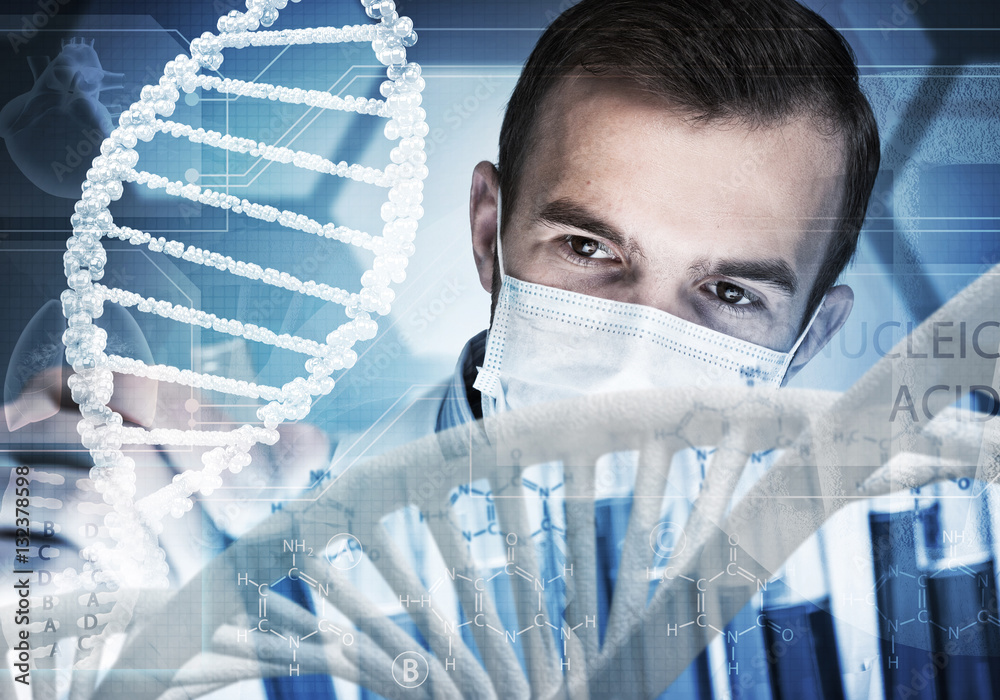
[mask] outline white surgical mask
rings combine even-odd
[[[497,245],[502,283],[486,345],[484,363],[473,386],[482,393],[483,416],[538,403],[598,393],[698,385],[707,387],[728,386],[780,387],[795,353],[815,319],[822,302],[789,352],[780,352],[750,343],[693,323],[651,307],[604,299],[521,281],[503,273],[498,201]]]

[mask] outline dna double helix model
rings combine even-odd
[[[556,697],[587,698],[655,697],[672,685],[796,550],[832,516],[857,501],[950,479],[976,480],[976,499],[1000,477],[1000,433],[996,420],[941,405],[930,422],[907,413],[897,422],[887,421],[902,381],[918,396],[941,383],[986,384],[997,380],[997,361],[989,356],[938,362],[928,359],[940,323],[962,318],[971,327],[990,321],[1000,300],[997,268],[972,283],[893,349],[845,393],[786,388],[776,393],[741,387],[711,394],[698,387],[601,395],[528,407],[427,437],[348,469],[316,499],[290,504],[241,537],[171,598],[148,588],[135,597],[134,614],[141,623],[97,692],[101,698],[194,697],[243,680],[288,675],[292,649],[297,673],[342,677],[389,698]],[[621,547],[621,561],[602,636],[593,623],[602,573],[595,549],[595,503],[602,456],[628,451],[636,454],[635,495]],[[546,580],[533,537],[527,496],[508,486],[526,483],[532,466],[560,464],[565,508],[565,587]],[[661,515],[674,455],[693,444],[718,446],[691,510],[651,591],[649,573],[662,532]],[[507,551],[507,562],[483,562],[468,545],[456,509],[456,490],[471,482],[493,492],[497,532]],[[440,559],[441,576],[427,581],[385,517],[415,507]],[[314,614],[266,590],[266,585],[290,575],[308,583],[320,605]],[[754,452],[781,445],[781,456],[749,490],[734,500],[736,487]],[[404,604],[409,629],[387,614],[371,597],[374,581],[382,581]],[[321,545],[332,537],[325,556],[296,556],[289,540]],[[407,685],[398,661],[421,657],[418,681]],[[553,595],[566,603],[558,619],[552,616],[548,602]],[[173,634],[176,625],[196,626],[202,634]],[[897,634],[907,644],[915,624]]]
[[[334,372],[352,367],[358,358],[352,346],[377,335],[377,317],[388,314],[394,297],[392,285],[402,283],[421,215],[423,181],[427,175],[423,136],[429,133],[420,99],[424,83],[419,65],[406,61],[406,49],[417,41],[411,19],[399,16],[392,0],[362,0],[364,11],[377,22],[363,25],[270,30],[288,0],[248,0],[246,12],[233,10],[218,20],[218,33],[207,32],[191,42],[190,52],[167,63],[157,84],[143,86],[140,99],[127,109],[92,163],[71,220],[73,231],[63,259],[68,288],[60,297],[68,326],[63,337],[67,360],[75,372],[68,382],[82,415],[78,430],[95,463],[89,477],[111,510],[104,520],[112,542],[91,546],[85,571],[64,573],[64,579],[115,590],[166,586],[167,566],[156,536],[166,515],[179,517],[192,508],[191,498],[222,486],[225,472],[238,472],[251,462],[249,451],[257,443],[274,444],[281,422],[306,418],[314,399],[331,392]],[[260,220],[368,251],[373,260],[355,290],[346,290],[200,248],[188,242],[157,237],[115,221],[109,208],[126,193],[124,182],[160,191],[170,196]],[[386,192],[379,212],[384,225],[378,236],[194,184],[184,183],[142,169],[136,143],[155,139],[178,139],[366,184]],[[342,306],[348,319],[320,340],[281,334],[260,326],[102,284],[109,258],[101,240],[114,239],[259,283]],[[393,143],[389,163],[382,169],[332,161],[319,155],[170,121],[181,95],[195,90],[364,115],[384,121],[384,136]],[[93,323],[107,303],[293,352],[305,358],[301,374],[281,386],[270,386],[106,353],[107,332]],[[346,42],[369,43],[387,75],[379,98],[336,96],[328,92],[213,76],[227,51]],[[260,400],[258,423],[229,430],[187,430],[128,426],[108,404],[114,390],[114,373]],[[168,485],[148,494],[136,491],[136,462],[122,450],[134,445],[175,445],[205,448],[201,468],[182,472]],[[109,623],[107,630],[122,629],[130,614],[119,598],[118,623]]]

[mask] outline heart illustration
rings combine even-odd
[[[80,39],[72,39],[64,43],[61,52],[54,60],[32,56],[29,62],[35,81],[31,90],[12,99],[0,112],[0,133],[15,164],[30,181],[48,194],[68,198],[78,198],[88,169],[101,144],[113,127],[111,113],[99,99],[102,92],[122,88],[123,74],[104,71],[92,41],[88,43]]]

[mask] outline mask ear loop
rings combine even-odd
[[[501,194],[498,187],[497,194],[497,205],[496,228],[496,248],[501,282],[505,275],[503,261],[503,257],[501,239],[501,219],[502,207]]]
[[[783,380],[792,361],[800,346],[803,342],[810,332],[814,323],[825,303],[826,295],[824,295],[817,306],[805,328],[799,336],[793,346],[786,355],[781,374]]]
[[[503,391],[499,376],[496,371],[486,370],[482,367],[477,367],[477,376],[472,386],[481,393],[482,403],[482,410],[484,418],[490,417],[498,412],[497,403],[503,401]],[[503,258],[501,240],[501,196],[498,188],[497,195],[496,238],[496,251],[501,283],[505,276],[503,265]],[[495,330],[495,325],[488,330],[486,346],[489,350],[491,337]]]

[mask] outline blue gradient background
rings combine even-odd
[[[1000,259],[1000,8],[993,2],[818,0],[806,3],[842,30],[854,49],[881,128],[884,160],[856,260],[843,279],[856,290],[855,311],[837,337],[795,380],[794,385],[844,391],[881,356],[872,338],[881,323],[916,324]],[[449,374],[466,339],[487,326],[490,300],[475,274],[468,228],[468,191],[473,165],[494,158],[503,108],[522,64],[545,25],[568,3],[527,0],[488,3],[435,0],[399,0],[399,11],[413,18],[420,40],[408,56],[424,67],[430,177],[425,184],[424,215],[405,282],[376,339],[359,347],[360,361],[313,410],[308,420],[326,430],[332,438],[367,427],[406,395]],[[1,106],[33,88],[27,56],[57,56],[62,39],[91,38],[104,70],[124,74],[122,89],[102,95],[113,116],[138,98],[140,87],[157,80],[165,64],[234,5],[216,2],[128,2],[71,0],[59,6],[54,15],[37,2],[6,2],[0,15]],[[36,312],[66,287],[61,265],[74,201],[46,194],[24,175],[4,147],[0,147],[0,283],[3,292],[0,367],[8,371],[5,398],[17,388],[10,380],[20,358],[11,355]],[[330,255],[308,234],[272,236],[273,226],[131,187],[114,213],[133,227],[354,290],[369,259],[343,246]],[[191,175],[197,183],[308,215],[378,233],[381,190],[291,168],[197,150],[160,135],[150,145],[140,144],[140,167],[182,180]],[[106,284],[256,322],[271,329],[320,339],[342,316],[314,300],[298,300],[177,261],[171,262],[111,241]],[[199,99],[181,100],[174,120],[376,167],[386,164],[389,147],[372,117],[321,114],[307,108],[229,99],[199,91]],[[354,47],[273,49],[226,53],[221,76],[374,97],[384,73],[365,44]],[[154,361],[279,385],[301,369],[279,353],[253,349],[153,318],[137,318]],[[275,28],[367,22],[357,2],[304,2],[286,7]],[[65,142],[65,165],[88,151],[86,133],[73,126],[52,136]],[[881,346],[885,351],[903,335],[886,329]]]

